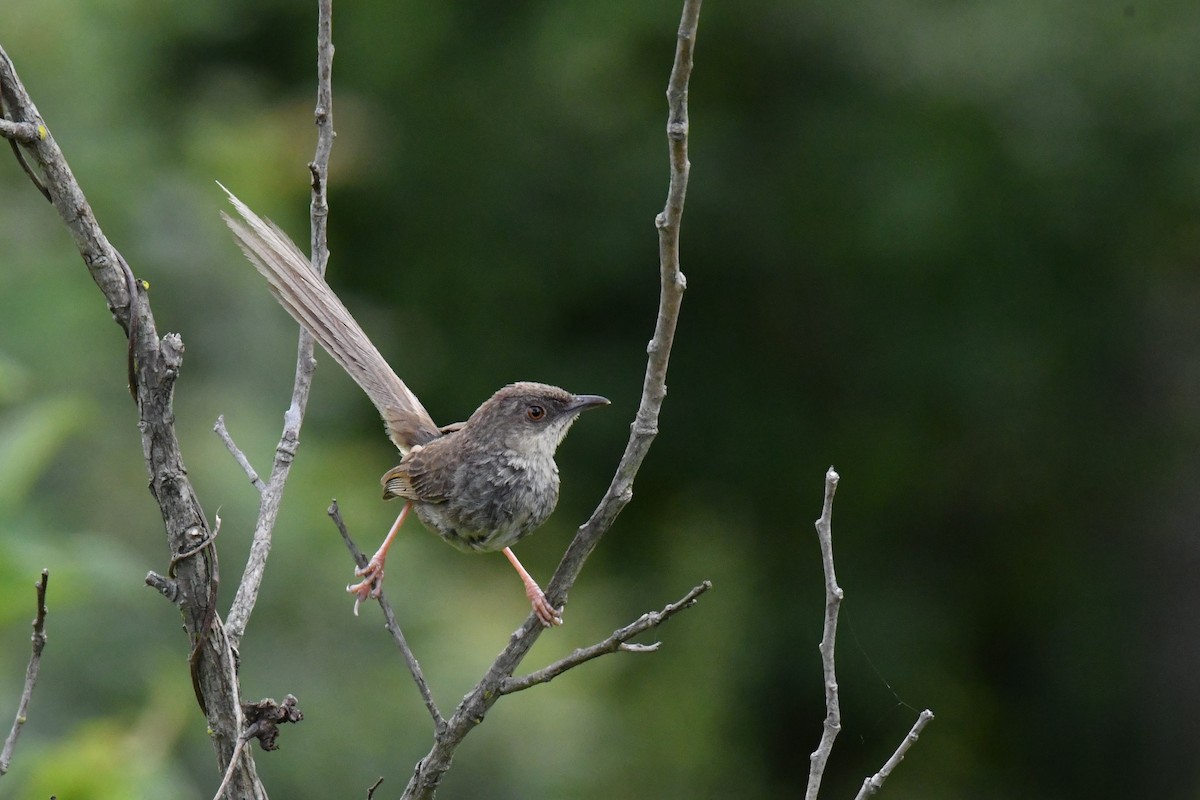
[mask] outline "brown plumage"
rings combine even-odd
[[[380,595],[386,552],[411,507],[426,526],[461,551],[503,551],[521,576],[535,612],[545,625],[561,623],[561,617],[513,554],[510,546],[542,524],[555,508],[560,484],[554,453],[580,412],[609,402],[597,395],[575,395],[545,383],[517,382],[498,390],[467,421],[439,428],[417,398],[389,366],[326,282],[313,272],[306,257],[278,227],[258,216],[226,190],[241,219],[222,214],[244,253],[266,279],[279,302],[350,375],[378,408],[388,435],[403,455],[399,464],[383,475],[384,498],[401,497],[407,502],[385,540],[366,568],[357,572],[363,580],[347,589],[357,596],[355,611],[362,600]]]

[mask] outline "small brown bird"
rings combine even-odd
[[[541,525],[555,508],[559,492],[559,475],[554,453],[581,411],[609,403],[598,395],[576,395],[554,386],[524,381],[505,386],[482,404],[465,422],[438,427],[418,400],[386,362],[326,282],[312,271],[309,261],[281,229],[258,216],[226,189],[241,220],[222,214],[244,253],[268,282],[277,300],[357,382],[381,413],[387,433],[402,455],[400,463],[383,475],[384,499],[399,497],[407,501],[385,539],[366,567],[355,571],[362,580],[346,589],[356,595],[355,612],[362,601],[380,594],[387,551],[410,510],[445,541],[466,553],[502,551],[520,575],[535,613],[546,627],[563,622],[560,615],[511,550],[512,545]]]

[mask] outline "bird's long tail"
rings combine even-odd
[[[416,444],[422,444],[439,435],[437,427],[424,407],[387,363],[327,283],[312,270],[309,260],[279,227],[257,215],[223,186],[240,219],[221,213],[248,259],[267,280],[274,295],[286,311],[305,328],[360,386],[379,410],[390,438],[404,452]]]

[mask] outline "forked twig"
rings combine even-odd
[[[821,551],[826,593],[825,616],[823,634],[819,649],[821,654],[826,702],[826,717],[820,742],[817,749],[810,756],[810,769],[805,800],[816,800],[825,769],[835,740],[841,728],[839,693],[835,667],[835,649],[838,615],[844,593],[837,582],[834,567],[832,539],[832,504],[840,477],[831,466],[826,474],[824,498],[821,515],[815,524]],[[930,710],[921,711],[916,723],[895,752],[878,772],[865,780],[855,800],[861,800],[877,792],[917,739],[920,733],[934,716]]]
[[[668,605],[658,612],[648,612],[632,623],[616,631],[606,639],[589,647],[577,649],[567,656],[541,669],[518,678],[506,678],[500,689],[501,694],[511,694],[549,681],[572,668],[603,655],[618,652],[642,653],[658,650],[659,643],[644,645],[628,644],[629,639],[659,626],[677,613],[694,605],[700,595],[712,588],[711,582],[706,580],[694,587],[679,600]]]

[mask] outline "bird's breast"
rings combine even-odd
[[[553,460],[522,453],[504,452],[496,454],[481,454],[476,458],[465,460],[454,476],[445,501],[437,503],[415,503],[415,511],[424,524],[450,544],[463,551],[497,551],[510,546],[541,525],[556,507],[559,491],[558,469]]]

